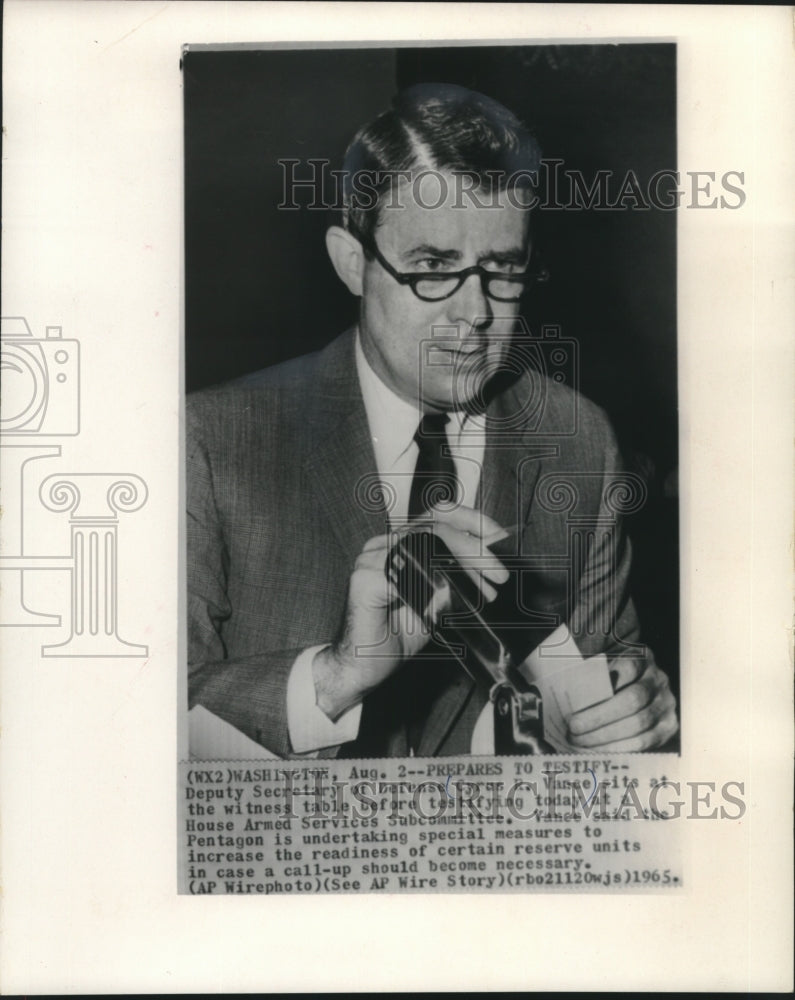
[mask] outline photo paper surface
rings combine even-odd
[[[2,987],[9,992],[569,988],[788,989],[791,985],[791,565],[791,210],[791,22],[782,9],[436,5],[292,5],[45,2],[4,5],[2,533]],[[416,468],[359,468],[365,517],[388,529],[391,585],[419,581],[418,633],[455,631],[446,653],[453,688],[470,690],[461,742],[424,751],[426,724],[386,748],[341,758],[335,743],[296,751],[281,702],[269,732],[190,689],[188,400],[258,371],[290,371],[358,323],[359,296],[339,278],[325,241],[329,227],[347,231],[335,190],[348,142],[401,92],[420,84],[453,85],[495,100],[533,130],[543,182],[504,187],[574,207],[529,212],[539,232],[527,261],[474,243],[493,223],[465,225],[461,246],[432,244],[430,259],[398,261],[402,249],[380,225],[365,270],[385,295],[412,294],[406,327],[428,293],[499,305],[521,359],[512,372],[524,387],[558,386],[556,425],[549,431],[549,392],[525,391],[521,447],[533,437],[552,454],[534,455],[511,491],[490,487],[488,416],[458,397],[466,441],[447,441],[453,465],[435,469],[464,507],[493,513],[507,537],[492,542],[484,520],[414,574],[409,509]],[[560,752],[584,736],[571,721],[621,695],[613,650],[588,645],[564,584],[570,549],[528,546],[541,513],[562,539],[617,547],[616,522],[631,545],[633,609],[676,704],[676,745],[616,754]],[[336,644],[308,578],[339,595],[356,553],[334,541],[333,568],[270,562],[254,582],[295,626],[286,653]],[[622,458],[621,489],[606,490],[551,461],[576,449],[583,429],[610,426]],[[337,453],[320,479],[281,420],[273,423],[283,479],[348,482],[357,469]],[[266,543],[301,553],[300,509],[274,518],[265,502],[251,522],[250,554]],[[510,615],[487,616],[496,561],[548,590],[510,586]],[[422,355],[440,387],[458,333],[446,317]],[[447,171],[433,158],[413,208],[434,204]],[[513,627],[516,607],[545,617],[524,648]],[[261,858],[199,860],[191,878],[187,852],[263,854]],[[474,182],[443,193],[471,208],[485,192]],[[239,453],[244,441],[230,431],[212,461]],[[356,367],[355,337],[344,370],[351,385],[374,366]],[[548,276],[512,299],[518,274]],[[321,398],[304,388],[281,418]],[[476,398],[490,365],[473,366]],[[384,522],[390,484],[399,498]]]

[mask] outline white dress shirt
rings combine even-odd
[[[391,528],[407,521],[412,480],[419,449],[414,439],[422,414],[419,408],[396,395],[375,373],[366,359],[357,333],[355,348],[356,367],[380,480],[392,502],[388,515]],[[287,720],[291,743],[295,752],[311,755],[318,750],[353,740],[358,734],[362,707],[360,703],[347,711],[333,723],[317,705],[312,666],[315,654],[326,646],[320,645],[305,649],[297,658],[291,670],[287,688]],[[447,426],[448,441],[462,491],[462,503],[470,508],[476,505],[485,448],[485,418],[452,411]]]

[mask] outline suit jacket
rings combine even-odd
[[[352,566],[366,539],[385,532],[386,513],[373,486],[377,472],[354,361],[354,333],[349,331],[325,349],[222,386],[189,395],[186,408],[188,536],[189,689],[190,705],[201,704],[280,757],[292,755],[286,719],[286,681],[297,655],[308,646],[333,641],[340,629]],[[628,492],[612,431],[602,411],[580,395],[530,370],[500,389],[488,403],[486,446],[480,484],[480,508],[503,526],[521,525],[512,545],[512,604],[521,606],[521,617],[504,622],[518,635],[527,624],[548,630],[565,620],[584,656],[624,651],[639,639],[637,621],[627,588],[631,552],[620,528],[620,498]],[[436,684],[417,755],[469,753],[471,730],[487,696],[459,669],[451,669]],[[398,718],[388,735],[388,755],[407,755],[405,728]]]

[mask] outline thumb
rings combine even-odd
[[[610,662],[609,672],[614,694],[637,681],[646,669],[646,662],[643,658],[629,657],[614,660]]]

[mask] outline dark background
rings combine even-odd
[[[282,210],[284,174],[279,159],[301,159],[296,176],[308,177],[307,159],[328,159],[339,170],[347,144],[360,125],[388,107],[394,91],[416,82],[454,82],[483,92],[505,104],[532,128],[547,159],[562,159],[564,170],[580,170],[589,182],[599,170],[610,170],[618,180],[633,170],[643,185],[658,170],[676,170],[676,52],[674,44],[642,44],[188,51],[184,56],[185,138],[186,387],[189,392],[324,346],[356,319],[356,303],[335,275],[325,253],[324,232],[337,219],[332,212],[307,209],[308,193],[297,191],[298,211]],[[609,412],[630,468],[644,473],[649,483],[649,502],[627,521],[635,550],[634,592],[646,639],[678,688],[678,538],[677,511],[676,212],[653,210],[544,210],[534,213],[535,232],[552,280],[526,300],[522,309],[533,330],[552,323],[580,345],[580,389]]]

